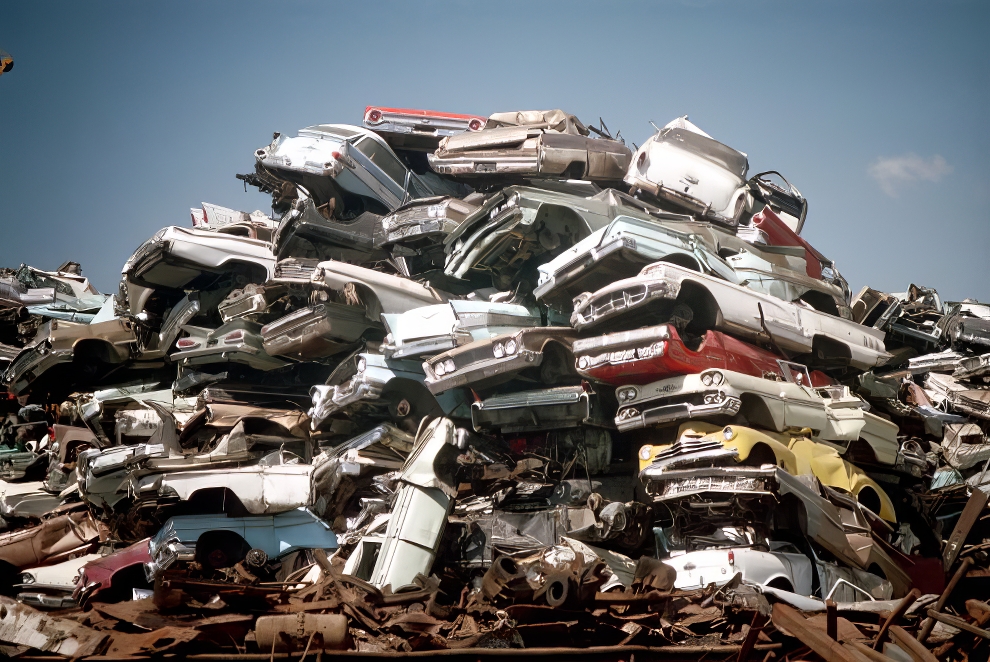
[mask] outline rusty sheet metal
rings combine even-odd
[[[18,568],[26,568],[39,565],[54,564],[89,552],[92,545],[98,541],[101,536],[101,526],[81,503],[70,506],[62,506],[40,524],[36,526],[0,535],[0,560]]]
[[[107,638],[107,634],[89,628],[67,619],[54,617],[19,603],[12,599],[0,595],[0,641],[15,645],[75,658],[95,654]]]
[[[160,653],[196,639],[200,634],[196,629],[185,627],[167,627],[144,633],[131,634],[133,633],[114,632],[105,656],[129,656],[141,653],[154,654]]]

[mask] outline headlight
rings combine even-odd
[[[590,363],[590,359],[586,356],[581,356],[578,360],[578,367],[581,369],[587,369]]]
[[[622,387],[617,392],[617,398],[621,404],[621,402],[627,402],[632,400],[636,398],[637,394],[637,389],[630,387]]]
[[[712,384],[717,386],[723,382],[723,375],[719,372],[715,372],[711,374]]]
[[[515,354],[518,348],[518,342],[514,339],[510,339],[506,341],[504,347],[506,355],[511,355]]]
[[[493,354],[495,358],[501,358],[505,356],[505,348],[503,343],[499,342],[493,346]]]
[[[36,582],[36,579],[34,575],[28,572],[25,572],[20,575],[19,579],[19,583],[24,584],[32,584]]]
[[[440,361],[433,366],[434,373],[439,377],[442,377],[446,372],[445,366],[443,361]]]
[[[731,441],[735,435],[734,431],[731,427],[727,426],[722,431],[723,436],[726,441]]]
[[[701,380],[704,386],[711,386],[713,382],[712,373],[705,373],[701,376]]]
[[[362,373],[366,370],[367,366],[367,362],[366,358],[362,357],[358,359],[357,366],[357,372]]]
[[[443,364],[446,372],[451,373],[455,371],[456,367],[454,361],[451,359],[447,359]]]
[[[645,445],[640,448],[639,452],[639,456],[640,460],[647,461],[652,458],[652,453],[653,449],[652,445]]]

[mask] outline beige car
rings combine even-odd
[[[129,320],[116,318],[102,322],[86,324],[54,320],[45,324],[39,330],[36,342],[19,353],[4,374],[3,379],[11,392],[17,395],[24,393],[39,376],[56,365],[73,361],[89,364],[116,365],[127,362],[137,354],[139,340],[137,330]]]
[[[101,537],[101,531],[105,530],[92,516],[84,504],[77,503],[60,506],[48,514],[39,525],[9,533],[0,535],[0,565],[5,564],[18,569],[56,563],[88,553]]]
[[[467,132],[444,138],[436,151],[428,156],[431,168],[439,174],[466,178],[502,176],[531,177],[545,177],[619,182],[625,175],[632,158],[631,149],[602,131],[587,127],[574,116],[559,110],[496,113],[487,120],[484,128],[476,132]]]

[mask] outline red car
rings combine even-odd
[[[480,131],[486,124],[488,118],[477,116],[424,110],[392,108],[376,106],[367,106],[364,116],[363,126],[381,135],[393,148],[431,151],[435,150],[442,138],[467,131]]]
[[[150,538],[146,538],[118,551],[88,563],[82,568],[72,598],[80,605],[88,601],[98,593],[114,589],[130,592],[130,588],[145,588],[149,586],[144,573],[144,564],[151,561],[149,546]]]
[[[769,245],[774,246],[791,246],[804,248],[805,254],[807,275],[818,280],[822,280],[822,267],[832,267],[832,262],[824,256],[799,235],[786,225],[782,219],[767,206],[752,217],[752,224],[766,234]]]
[[[710,368],[720,368],[758,377],[785,381],[781,360],[778,355],[717,331],[709,330],[692,348],[685,343],[672,325],[661,325],[577,340],[572,344],[577,371],[588,379],[618,386],[627,384],[642,385],[673,376],[698,373]],[[834,382],[821,371],[812,371],[810,375],[813,386],[826,386]]]

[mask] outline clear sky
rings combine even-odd
[[[205,201],[245,210],[267,209],[268,200],[233,177],[253,168],[253,150],[268,143],[273,131],[290,132],[318,122],[359,123],[366,104],[389,105],[481,114],[510,110],[561,108],[592,124],[600,115],[611,129],[640,145],[658,125],[683,114],[719,140],[749,154],[751,171],[780,170],[810,201],[805,237],[835,261],[855,291],[864,285],[901,292],[912,282],[937,288],[944,298],[990,298],[990,37],[990,2],[867,0],[837,2],[684,0],[679,2],[225,2],[48,2],[5,0],[0,6],[0,48],[14,55],[15,68],[0,79],[0,266],[28,263],[45,269],[75,259],[101,291],[115,291],[121,265],[138,245],[164,225],[189,225],[189,208]]]

